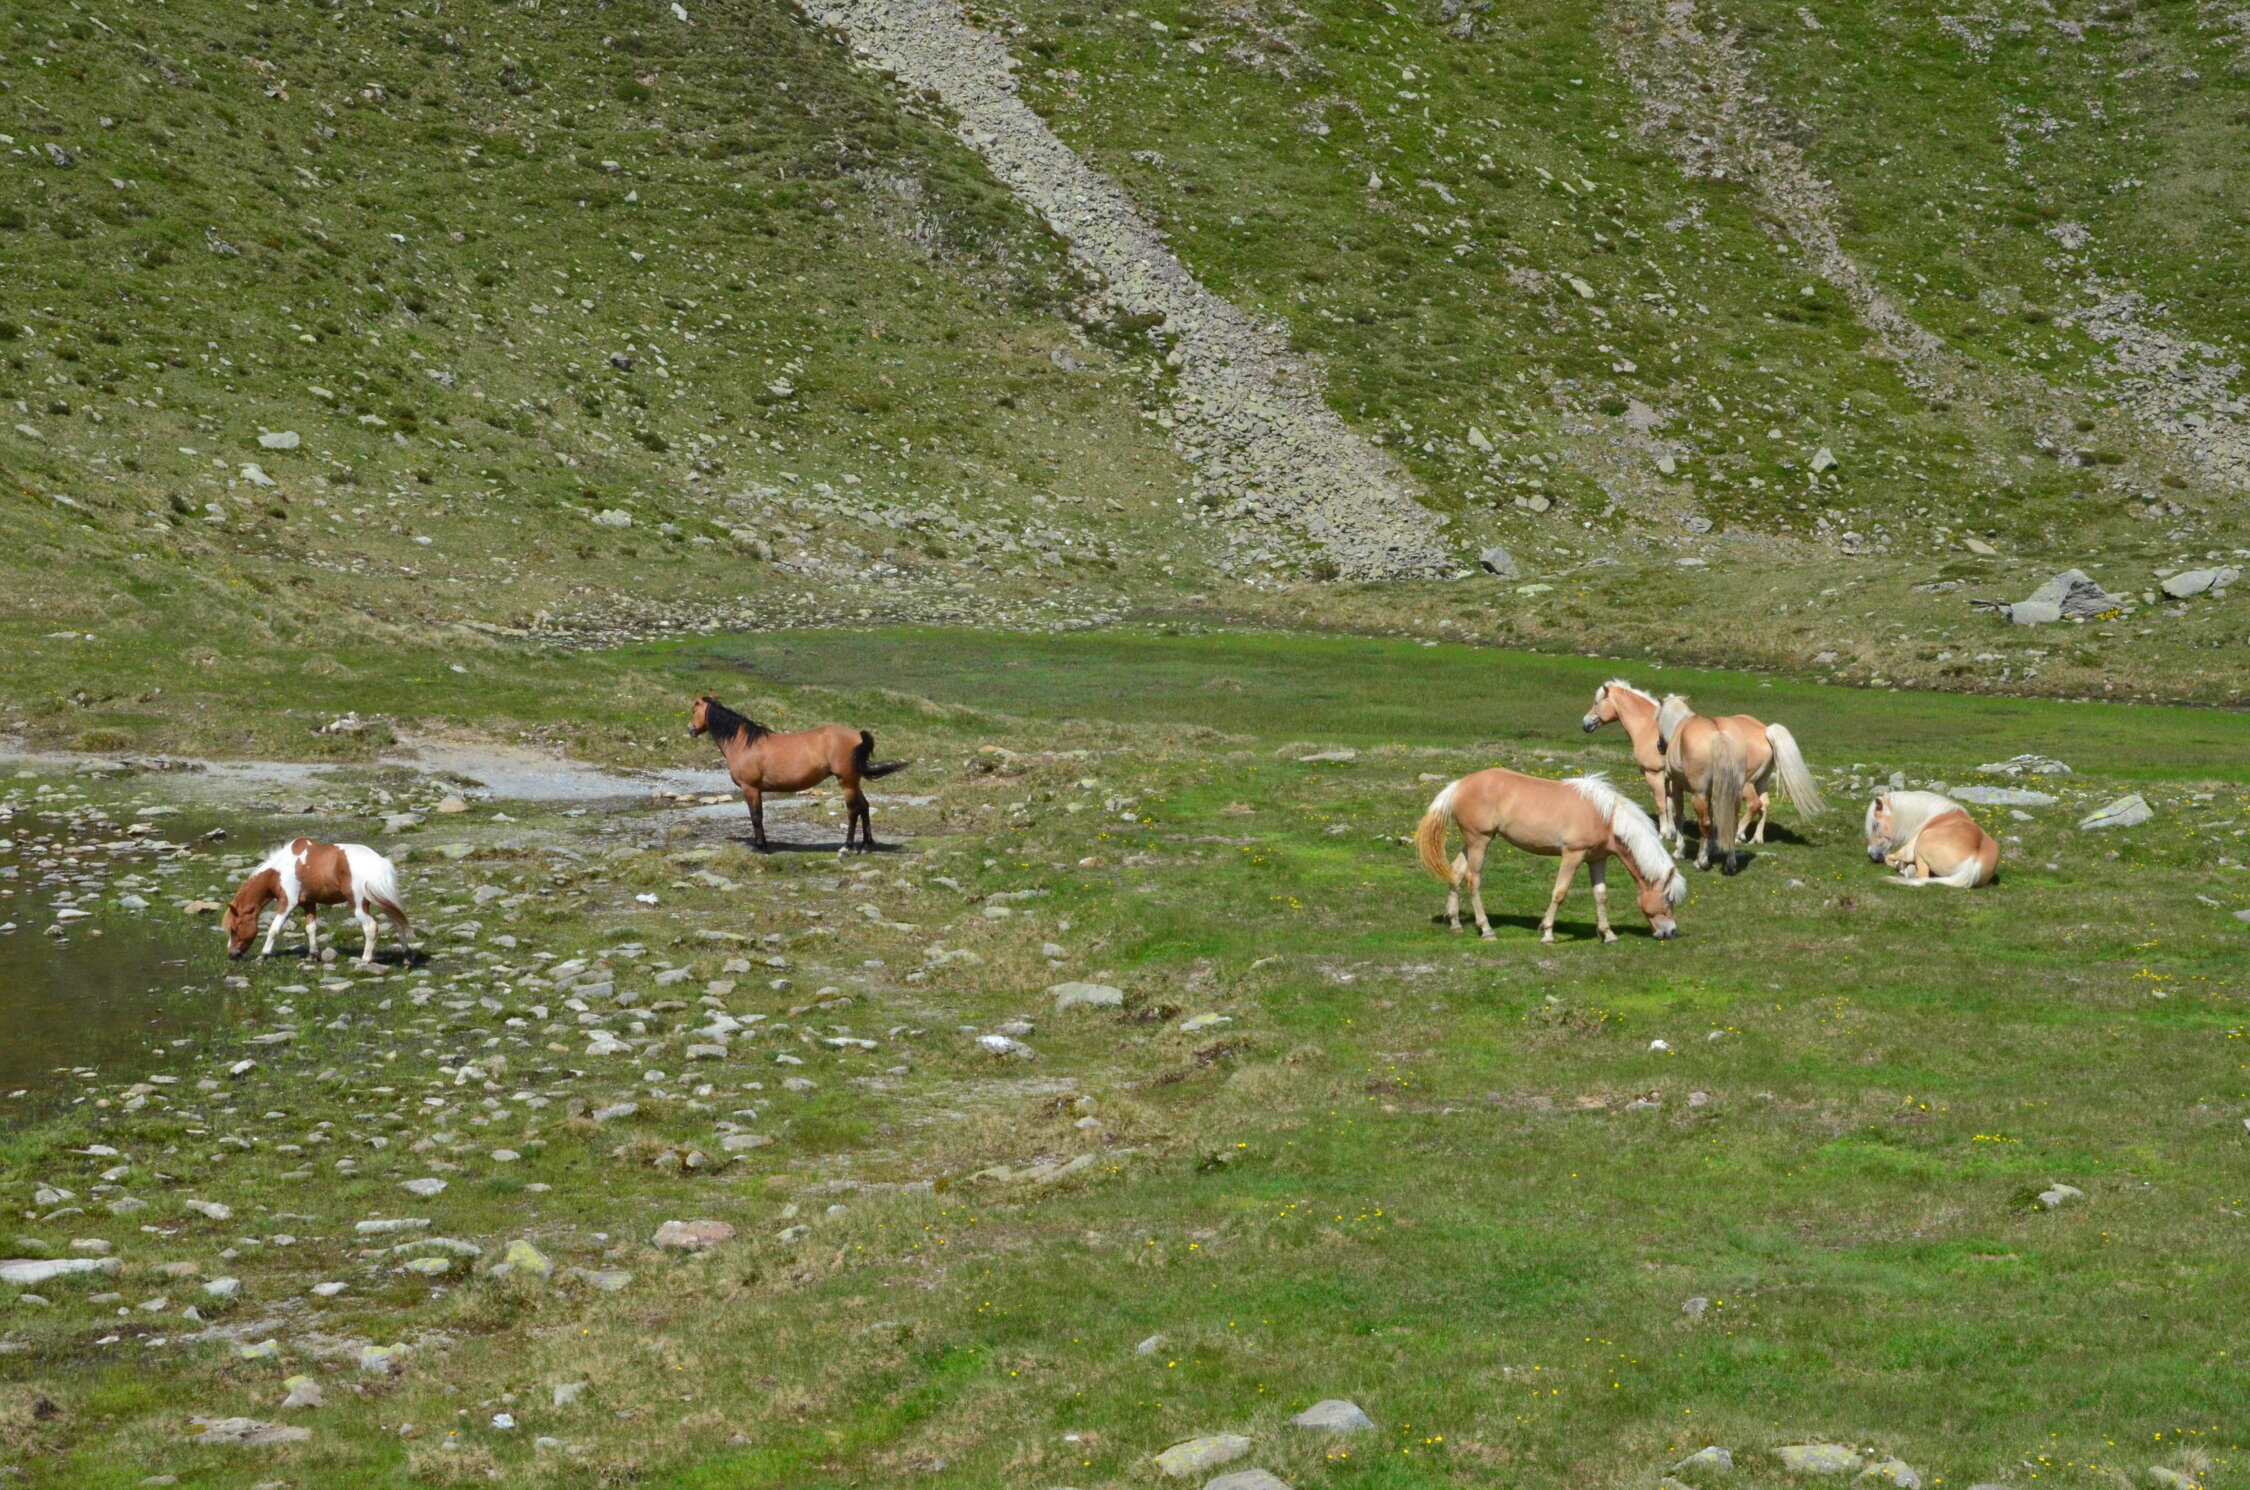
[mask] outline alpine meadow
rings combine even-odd
[[[485,1485],[713,1490],[2229,1490],[2250,1485],[2250,373],[2250,18],[2240,0],[1818,0],[413,0],[0,0],[0,1203],[0,1484],[274,1490]]]

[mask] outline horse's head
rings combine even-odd
[[[243,957],[257,934],[263,907],[275,894],[274,875],[268,870],[255,875],[240,888],[222,915],[222,926],[228,939],[228,956],[234,960]]]
[[[1605,724],[1615,722],[1620,718],[1610,684],[1606,683],[1597,687],[1592,708],[1581,718],[1582,730],[1592,734]]]
[[[1677,866],[1669,866],[1662,880],[1638,880],[1638,905],[1650,923],[1652,934],[1658,940],[1671,939],[1679,933],[1673,910],[1686,897],[1687,883]]]
[[[1895,830],[1890,796],[1885,794],[1876,796],[1868,805],[1865,821],[1867,855],[1872,863],[1886,863],[1888,854],[1894,846]]]
[[[704,694],[697,697],[691,709],[691,737],[704,734],[708,731],[710,719],[710,709],[718,702],[712,695]]]

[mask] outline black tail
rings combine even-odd
[[[870,758],[876,744],[872,733],[863,730],[853,756],[855,769],[860,779],[876,779],[904,769],[911,765],[910,761],[872,762]]]

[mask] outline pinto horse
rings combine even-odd
[[[374,913],[380,912],[393,926],[410,958],[415,950],[408,939],[409,919],[400,904],[395,865],[377,851],[361,844],[330,844],[300,836],[269,855],[239,888],[222,917],[232,959],[243,957],[257,933],[263,909],[274,900],[281,902],[259,956],[270,956],[286,921],[297,908],[304,908],[308,956],[317,957],[317,907],[328,905],[347,905],[365,933],[361,965],[374,963],[378,929]]]
[[[836,724],[798,732],[778,733],[729,709],[709,694],[698,696],[691,713],[691,735],[708,735],[721,749],[733,782],[742,790],[752,819],[754,848],[767,852],[762,806],[766,792],[792,793],[810,789],[833,775],[841,785],[848,809],[845,852],[857,848],[869,852],[878,846],[873,839],[868,804],[859,783],[906,769],[910,761],[872,762],[873,734]]]
[[[1995,880],[2000,845],[1958,803],[1939,793],[1923,791],[1894,791],[1876,796],[1869,804],[1865,822],[1869,859],[1897,869],[1901,878],[1889,882],[1916,887],[1935,885],[1969,889]]]
[[[1675,791],[1688,790],[1685,784],[1732,774],[1719,741],[1730,741],[1740,762],[1743,785],[1737,796],[1739,814],[1745,823],[1754,817],[1756,825],[1753,841],[1763,845],[1770,808],[1769,784],[1778,784],[1780,792],[1807,818],[1820,816],[1827,809],[1793,734],[1782,724],[1767,725],[1749,715],[1706,717],[1695,714],[1684,695],[1667,695],[1660,707],[1656,723],[1667,763],[1667,776]],[[1696,787],[1697,813],[1705,841],[1699,845],[1697,868],[1709,868],[1710,839],[1721,807],[1705,787]],[[1735,834],[1730,824],[1720,835],[1725,873],[1733,874],[1739,866],[1734,850]],[[1674,845],[1684,847],[1676,815],[1673,821]]]
[[[1687,887],[1649,817],[1597,774],[1558,782],[1495,767],[1460,779],[1439,791],[1415,832],[1417,852],[1424,868],[1449,887],[1447,914],[1452,930],[1460,931],[1460,885],[1466,879],[1481,936],[1495,938],[1481,900],[1481,873],[1487,849],[1495,836],[1531,853],[1561,858],[1558,874],[1540,929],[1543,943],[1554,942],[1553,923],[1581,863],[1589,863],[1598,933],[1606,943],[1618,940],[1607,920],[1606,860],[1619,857],[1637,884],[1639,905],[1657,939],[1669,939],[1678,932],[1672,910],[1686,898]],[[1449,862],[1445,852],[1448,826],[1459,826],[1464,850]]]

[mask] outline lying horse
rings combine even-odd
[[[868,803],[859,783],[906,769],[910,761],[872,762],[873,734],[834,724],[794,733],[778,733],[727,708],[709,694],[698,696],[691,713],[691,735],[707,735],[721,748],[732,780],[744,793],[753,824],[753,846],[762,853],[768,850],[761,805],[765,792],[802,792],[833,776],[840,782],[848,809],[845,852],[857,847],[864,852],[874,849]]]
[[[1742,785],[1735,797],[1743,820],[1756,819],[1754,841],[1763,845],[1770,806],[1769,783],[1778,782],[1781,793],[1808,819],[1827,810],[1793,734],[1781,724],[1767,725],[1747,714],[1712,718],[1695,714],[1684,695],[1667,695],[1655,721],[1666,762],[1668,783],[1676,794],[1693,790],[1703,837],[1695,864],[1708,869],[1712,834],[1720,818],[1727,819],[1719,835],[1725,873],[1732,874],[1740,867],[1735,852],[1734,812],[1711,795],[1710,782],[1734,774],[1718,742],[1730,740],[1739,759]],[[1676,812],[1671,822],[1674,846],[1684,847]],[[1690,781],[1707,784],[1690,788]]]
[[[1638,903],[1657,939],[1668,939],[1678,932],[1671,910],[1684,900],[1688,889],[1649,817],[1598,775],[1557,782],[1495,767],[1460,779],[1443,788],[1430,805],[1416,830],[1416,847],[1424,868],[1449,887],[1447,915],[1453,931],[1459,932],[1460,883],[1468,881],[1478,930],[1486,940],[1495,937],[1481,900],[1481,868],[1491,840],[1497,836],[1528,852],[1561,858],[1558,876],[1540,928],[1542,942],[1554,942],[1553,924],[1581,862],[1589,863],[1598,932],[1605,942],[1616,942],[1607,914],[1606,861],[1619,857],[1638,886]],[[1460,827],[1464,851],[1448,862],[1445,853],[1448,826]]]
[[[1869,860],[1899,869],[1900,879],[1890,882],[1916,887],[1935,885],[1969,889],[1995,880],[2000,846],[1960,805],[1942,794],[1924,791],[1895,791],[1875,796],[1867,810],[1865,827]]]
[[[275,900],[281,902],[259,956],[270,956],[285,922],[297,908],[304,907],[308,957],[317,957],[317,907],[328,905],[347,905],[365,933],[361,965],[374,963],[378,930],[374,912],[379,912],[392,923],[409,957],[415,951],[407,936],[409,921],[399,902],[396,871],[392,862],[366,845],[330,844],[300,836],[268,856],[239,888],[222,917],[232,959],[242,957],[256,935],[264,907]]]

